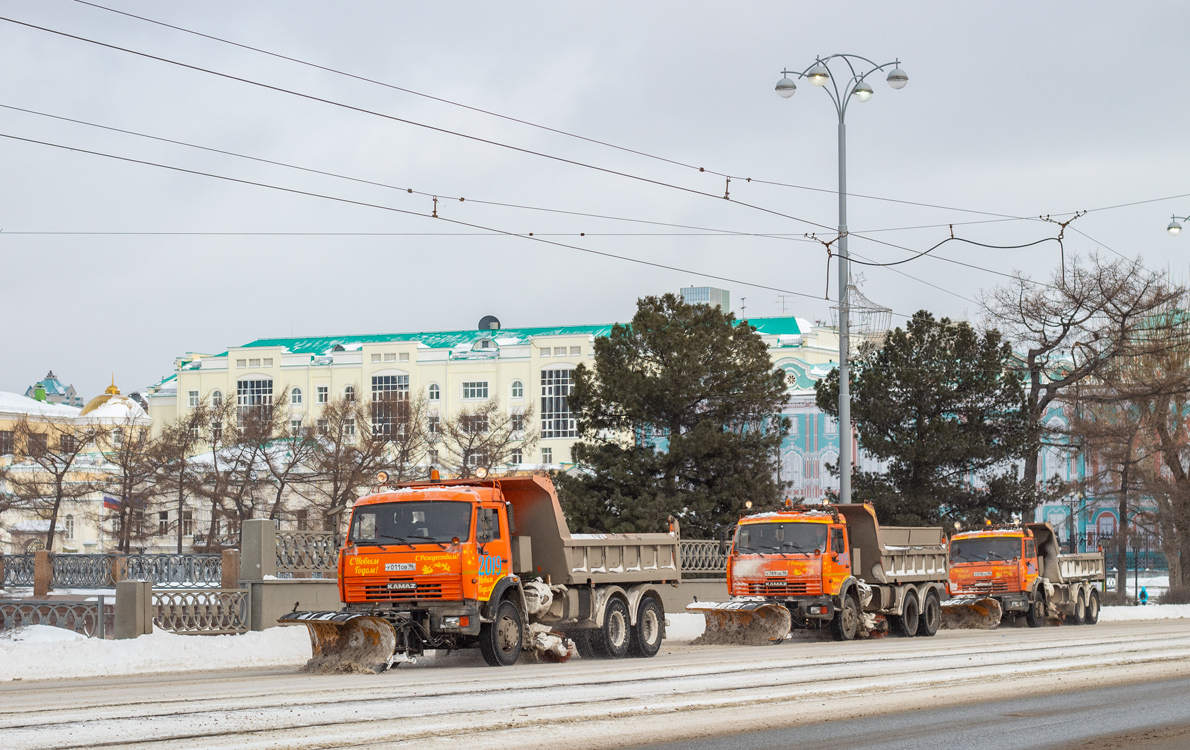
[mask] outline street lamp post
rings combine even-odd
[[[840,447],[840,503],[850,503],[852,462],[849,379],[849,258],[847,240],[846,191],[846,134],[845,117],[851,97],[866,103],[875,93],[867,79],[875,73],[892,67],[885,80],[893,89],[902,89],[909,78],[899,66],[899,60],[879,65],[866,58],[845,54],[836,54],[816,59],[813,65],[800,72],[783,70],[781,79],[776,86],[776,91],[782,98],[789,98],[796,90],[796,85],[790,76],[808,80],[814,86],[824,88],[835,106],[838,116],[838,200],[839,352],[839,399],[838,403]],[[845,66],[850,76],[842,81],[829,70],[832,62]]]
[[[1170,234],[1176,236],[1182,231],[1182,225],[1178,222],[1183,221],[1190,221],[1190,216],[1178,217],[1175,215],[1171,217],[1171,223],[1168,225],[1167,230]]]

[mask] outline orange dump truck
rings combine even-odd
[[[666,625],[660,587],[681,582],[679,538],[675,523],[667,534],[570,535],[551,480],[540,476],[504,478],[418,482],[380,489],[354,503],[348,537],[340,551],[338,567],[340,598],[345,605],[340,612],[292,612],[278,622],[307,625],[312,638],[313,668],[337,669],[347,665],[378,669],[413,659],[426,650],[478,648],[490,666],[513,665],[526,650],[546,659],[566,660],[571,642],[584,657],[654,656],[660,646]]]
[[[829,628],[836,639],[847,640],[889,627],[902,635],[934,635],[941,623],[941,602],[946,581],[946,543],[941,527],[881,527],[870,503],[812,507],[797,507],[742,517],[735,528],[727,564],[728,591],[733,600],[725,603],[693,603],[686,609],[702,613],[707,621],[706,642],[763,642],[783,639],[792,628]]]
[[[1030,626],[1039,628],[1049,620],[1062,620],[1071,624],[1094,624],[1098,620],[1100,604],[1096,582],[1102,587],[1105,575],[1105,560],[1102,552],[1090,553],[1060,554],[1054,529],[1048,523],[1032,523],[1017,526],[982,529],[954,534],[950,542],[949,600],[944,604],[948,628],[957,620],[959,625],[990,628],[998,625],[1002,617],[1013,618],[1023,615]]]

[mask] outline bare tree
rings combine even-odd
[[[490,473],[494,467],[511,463],[515,455],[531,449],[537,443],[537,433],[528,428],[532,415],[532,405],[513,411],[504,411],[496,397],[475,405],[462,408],[436,430],[434,445],[441,445],[446,454],[442,463],[461,478],[471,477],[481,467]]]
[[[370,422],[371,411],[369,407],[354,398],[339,398],[328,403],[324,406],[314,426],[316,448],[310,458],[311,478],[314,483],[309,492],[310,503],[322,513],[324,528],[329,530],[337,528],[343,513],[358,497],[361,489],[373,483],[378,472],[388,466],[389,439],[387,435],[376,435]]]
[[[13,429],[15,463],[5,469],[5,479],[15,506],[30,511],[49,522],[44,544],[47,550],[53,549],[60,510],[64,501],[82,498],[96,489],[95,476],[81,464],[80,457],[106,436],[105,432],[93,425],[81,426],[72,419],[47,417],[35,423],[23,416]]]
[[[183,547],[183,535],[180,521],[183,516],[187,496],[195,494],[200,490],[202,466],[194,460],[194,456],[202,446],[211,440],[212,424],[221,424],[228,408],[222,402],[214,406],[208,399],[187,411],[175,421],[165,426],[152,445],[152,459],[157,469],[156,482],[160,495],[168,494],[176,503],[179,521],[177,532],[177,552],[181,554]],[[136,517],[144,524],[143,512]]]
[[[1044,424],[1045,415],[1052,405],[1071,395],[1074,388],[1095,378],[1121,355],[1134,355],[1137,345],[1145,340],[1137,334],[1154,323],[1154,314],[1181,294],[1162,275],[1145,270],[1138,262],[1124,261],[1104,262],[1096,255],[1084,262],[1076,257],[1063,273],[1055,272],[1048,283],[1038,283],[1019,273],[1014,281],[984,296],[982,302],[989,325],[998,328],[1022,354],[1021,368],[1027,381],[1027,407],[1038,424]],[[1038,450],[1025,458],[1024,478],[1035,486],[1040,482]]]
[[[148,427],[137,423],[136,418],[131,413],[119,424],[110,426],[104,454],[108,469],[101,481],[103,491],[118,499],[119,506],[114,516],[109,516],[101,505],[101,525],[106,520],[117,543],[117,551],[130,553],[133,541],[142,542],[151,534],[146,519],[146,511],[157,498],[159,471],[157,459],[156,439],[152,436]]]

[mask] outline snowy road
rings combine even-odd
[[[236,673],[4,684],[0,689],[0,746],[7,748],[143,748],[169,740],[171,748],[206,748],[457,747],[462,739],[469,748],[563,745],[569,750],[669,741],[924,708],[1190,676],[1190,628],[1185,621],[1151,621],[1061,628],[944,632],[933,638],[889,639],[852,643],[794,642],[763,648],[668,645],[652,660],[573,662],[564,665],[524,664],[503,671],[484,667],[474,652],[381,675],[314,676],[288,673]]]

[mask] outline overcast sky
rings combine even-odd
[[[835,194],[732,180],[731,202],[460,137],[0,21],[0,103],[389,185],[352,182],[0,108],[0,133],[400,209],[416,215],[310,197],[0,138],[0,298],[3,302],[0,390],[21,391],[51,368],[87,398],[102,390],[112,372],[125,392],[157,381],[183,352],[216,353],[259,337],[465,329],[492,313],[508,327],[623,321],[638,298],[692,284],[724,286],[751,317],[777,313],[777,291],[704,278],[705,273],[806,295],[786,301],[786,314],[826,319],[826,252],[816,243],[726,234],[681,235],[692,230],[479,204],[488,201],[749,233],[834,236],[826,228],[837,224]],[[773,93],[782,68],[804,69],[819,55],[854,53],[884,64],[898,57],[911,82],[896,92],[877,77],[873,98],[848,109],[848,186],[851,193],[966,209],[944,210],[851,196],[851,252],[882,263],[909,255],[876,239],[919,251],[950,235],[950,229],[878,230],[994,218],[969,211],[1033,217],[1189,193],[1190,5],[1183,3],[704,3],[144,2],[99,0],[113,8],[716,172],[830,190],[837,186],[836,116],[826,93],[803,83],[790,100]],[[67,0],[0,0],[0,16],[459,133],[721,197],[724,178],[295,64]],[[1190,237],[1166,234],[1170,213],[1190,214],[1188,197],[1091,213],[1075,222],[1067,254],[1114,250],[1185,280]],[[903,315],[924,307],[940,315],[977,317],[979,292],[1006,280],[991,273],[926,257],[893,269],[858,267],[865,295]],[[993,251],[951,242],[935,254],[997,271],[1046,278],[1058,265],[1057,245]],[[995,245],[1054,237],[1055,228],[1032,220],[956,225],[956,235]],[[665,270],[434,220],[431,198],[405,189],[440,195],[439,216],[686,269]],[[112,235],[187,232],[301,233],[305,236]],[[371,232],[389,236],[316,236]]]

